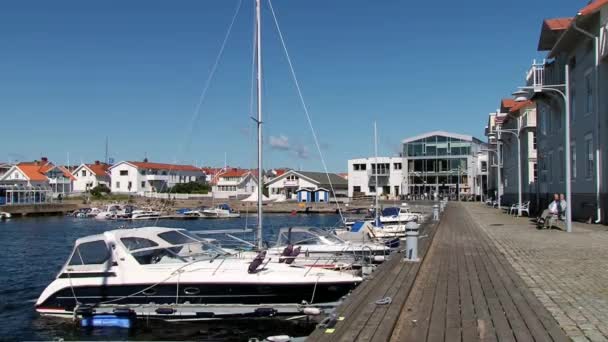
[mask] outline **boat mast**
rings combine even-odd
[[[262,63],[261,40],[261,0],[255,0],[256,4],[256,35],[257,67],[257,117],[258,149],[258,216],[257,238],[258,240],[258,249],[263,249],[262,226],[262,210],[263,188],[262,156]]]
[[[375,159],[375,172],[373,167],[371,172],[374,172],[375,178],[375,220],[374,224],[376,225],[378,224],[379,206],[378,185],[378,158],[377,137],[377,132],[376,121],[374,121],[374,137]]]

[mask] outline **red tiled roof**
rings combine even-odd
[[[595,13],[596,12],[603,6],[608,4],[608,0],[597,0],[592,2],[580,10],[579,13],[580,15],[584,16]]]
[[[516,102],[512,99],[502,99],[501,102],[501,107],[508,108],[510,108],[514,106]]]
[[[530,100],[528,100],[524,101],[516,102],[516,103],[510,110],[511,113],[515,113],[524,108],[533,104],[534,104],[534,102]]]
[[[191,165],[168,164],[162,163],[144,162],[140,162],[128,161],[128,163],[133,165],[138,168],[149,169],[165,170],[186,171],[196,171],[201,172],[201,169]]]
[[[241,177],[251,172],[249,170],[241,169],[230,169],[232,170],[227,170],[227,171],[219,175],[219,176],[223,178],[226,177]]]
[[[29,163],[18,163],[17,167],[29,180],[34,181],[44,181],[48,180],[48,179],[41,170],[41,166],[36,164],[37,163],[31,163],[27,162]]]
[[[108,170],[110,166],[110,165],[103,163],[96,163],[94,164],[86,164],[86,165],[93,173],[94,174],[99,177],[105,177],[109,176],[108,174]]]

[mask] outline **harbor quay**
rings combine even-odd
[[[518,218],[486,205],[478,203],[451,202],[441,217],[440,223],[426,224],[420,234],[426,237],[419,242],[420,263],[392,260],[382,265],[371,278],[358,287],[336,311],[335,320],[330,326],[319,327],[309,336],[308,341],[599,341],[608,340],[608,295],[604,285],[608,277],[608,273],[603,262],[608,245],[605,228],[580,223],[576,223],[576,233],[569,234],[560,229],[538,230],[535,223],[527,218]]]

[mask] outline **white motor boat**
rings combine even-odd
[[[46,287],[36,302],[36,309],[40,314],[72,317],[86,311],[95,314],[114,311],[118,308],[132,312],[139,316],[161,317],[167,319],[217,318],[252,316],[256,317],[301,314],[304,307],[311,306],[321,307],[334,305],[363,279],[348,273],[272,262],[263,254],[248,260],[233,256],[225,250],[206,242],[184,229],[156,227],[143,228],[114,230],[78,239],[71,255],[53,282]]]
[[[6,212],[0,212],[0,219],[8,219],[12,217],[12,215],[10,213]]]
[[[288,246],[300,247],[303,254],[308,257],[321,259],[338,255],[352,255],[359,260],[364,260],[372,262],[382,262],[391,252],[390,248],[384,245],[373,242],[364,242],[346,241],[330,231],[314,227],[291,227],[280,229],[275,247],[268,248],[270,253],[279,254]]]
[[[403,203],[400,207],[386,207],[380,212],[379,219],[382,224],[402,224],[412,221],[416,221],[420,222],[424,219],[424,215],[420,213],[416,213],[412,212],[407,204]]]
[[[119,205],[117,204],[113,204],[106,206],[106,208],[102,210],[96,215],[95,214],[95,219],[105,220],[106,219],[116,219],[122,217],[124,217],[127,213],[127,211]]]
[[[271,248],[267,250],[267,256],[271,258],[273,262],[283,263],[300,266],[345,271],[352,270],[356,272],[361,266],[360,258],[356,258],[353,254],[342,254],[312,255],[303,251],[301,246],[288,245],[284,248]],[[255,243],[247,241],[245,237],[237,237],[244,233],[250,233],[252,230],[243,230],[229,229],[227,230],[217,230],[195,231],[193,233],[205,241],[228,251],[232,254],[243,258],[250,259],[255,257]]]
[[[202,217],[209,218],[236,218],[240,217],[240,213],[232,208],[227,204],[222,204],[218,206],[211,208],[203,209],[201,213]]]
[[[133,210],[131,213],[131,219],[134,220],[138,220],[155,219],[160,217],[161,216],[160,212],[147,208],[148,209],[141,209]]]

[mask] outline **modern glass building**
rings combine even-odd
[[[422,197],[431,196],[436,192],[441,196],[448,196],[455,199],[459,193],[461,197],[474,197],[484,194],[486,189],[488,167],[487,162],[487,151],[484,143],[475,137],[440,131],[435,131],[403,140],[403,156],[407,162],[405,177],[405,193]]]

